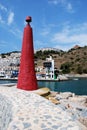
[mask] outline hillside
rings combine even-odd
[[[43,66],[43,61],[44,63],[45,59],[51,55],[53,58],[55,62],[55,68],[59,69],[57,70],[62,70],[63,73],[79,73],[79,74],[83,73],[87,73],[87,46],[83,47],[75,46],[75,47],[66,52],[61,50],[56,50],[52,49],[46,50],[42,50],[36,51],[35,56],[35,67],[42,66]],[[11,53],[1,54],[0,55],[0,70],[4,70],[7,71],[9,69],[10,70],[14,68],[15,69],[19,69],[20,61],[20,52],[9,52]]]
[[[71,49],[67,52],[62,51],[58,52],[60,51],[44,51],[44,54],[42,51],[38,51],[35,55],[35,58],[37,66],[42,66],[43,64],[44,59],[50,55],[52,56],[55,62],[55,67],[59,69],[62,69],[63,73],[79,73],[79,74],[83,73],[87,73],[87,46],[83,47],[75,47]]]

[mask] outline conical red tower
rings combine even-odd
[[[37,82],[35,73],[34,62],[34,56],[33,41],[33,36],[32,29],[29,23],[31,22],[31,17],[27,16],[26,20],[27,24],[25,28],[24,29],[23,41],[22,46],[21,56],[20,67],[19,73],[18,80],[17,88],[25,90],[35,90],[39,87],[37,87]]]

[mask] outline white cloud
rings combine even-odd
[[[0,3],[0,23],[3,24],[5,23],[5,15],[2,14],[7,14],[7,10],[8,12],[7,8]]]
[[[70,49],[71,49],[71,45],[68,44],[68,46],[64,45],[57,45],[53,47],[56,48],[60,49],[64,51],[66,51]],[[73,46],[74,46],[74,45],[73,44]]]
[[[10,12],[7,19],[4,18],[4,21],[3,18],[0,14],[0,23],[3,28],[18,38],[21,39],[22,35],[22,32],[17,28],[15,24],[12,26],[8,26],[11,25],[14,21],[14,14],[11,10]],[[8,13],[7,11],[6,16]],[[3,25],[4,25],[4,26],[3,27]]]
[[[43,48],[43,45],[44,47],[47,46],[47,43],[41,40],[42,41],[38,40],[36,40],[35,39],[34,44],[36,51],[38,48],[40,48],[38,49]],[[49,44],[48,46],[50,46]]]
[[[20,39],[22,39],[22,31],[21,31],[18,29],[14,27],[15,28],[12,28],[8,31],[11,33],[15,36]]]
[[[70,13],[73,13],[74,11],[72,5],[69,1],[70,0],[48,0],[48,3],[51,4],[55,5],[59,5],[59,4]]]
[[[58,4],[58,0],[49,0],[48,3],[56,5]]]
[[[0,23],[2,23],[2,24],[6,22],[7,21],[6,25],[8,25],[12,24],[12,23],[14,20],[14,12],[13,12],[8,9],[3,5],[0,3],[0,8],[1,12],[0,13],[1,13],[0,18]],[[8,19],[7,17],[8,14]],[[3,14],[4,12],[4,16]],[[3,21],[3,19],[4,19],[4,20]]]
[[[47,36],[50,32],[50,28],[45,28],[41,31],[40,35],[45,36]]]
[[[1,40],[0,43],[1,50],[0,51],[3,50],[4,50],[7,49],[8,45],[9,44],[12,48],[12,50],[18,50],[18,45],[13,42],[8,43],[7,41]],[[3,52],[4,52],[5,51],[3,51]]]
[[[77,44],[81,46],[83,46],[87,45],[87,23],[82,23],[84,24],[78,24],[78,25],[73,27],[71,26],[67,27],[69,28],[65,27],[60,31],[62,32],[58,32],[54,34],[51,40],[52,43],[56,43],[56,47],[58,43],[60,47],[61,46],[65,51],[66,47],[67,49],[73,46],[73,45]]]
[[[14,13],[12,11],[9,13],[8,20],[8,25],[12,24],[14,20]]]
[[[3,21],[1,14],[0,17],[0,23],[3,24],[5,23],[4,20]]]
[[[1,40],[0,43],[0,47],[5,47],[9,44],[5,41]]]
[[[7,12],[7,8],[0,3],[0,9],[6,12]]]
[[[67,5],[67,9],[70,10],[72,10],[72,6],[71,3],[68,3]]]
[[[87,45],[87,34],[77,34],[73,35],[75,34],[70,35],[66,33],[61,33],[63,32],[55,34],[52,41],[56,42],[65,43],[79,43],[81,46],[82,43],[86,43]]]
[[[72,4],[71,3],[67,3],[66,8],[68,12],[74,12],[73,7],[72,9]]]

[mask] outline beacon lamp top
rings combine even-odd
[[[32,20],[33,19],[29,16],[26,17],[26,22],[29,24]]]

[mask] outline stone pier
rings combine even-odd
[[[49,101],[43,97],[40,96],[30,91],[26,91],[18,89],[17,89],[15,85],[14,87],[0,87],[0,130],[37,130],[85,130],[80,123],[72,118],[66,111],[62,110],[62,108],[53,104],[53,103]]]

